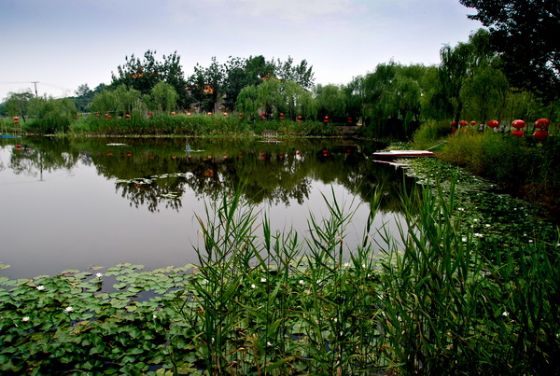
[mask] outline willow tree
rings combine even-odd
[[[163,81],[159,81],[152,89],[150,93],[151,104],[153,108],[159,111],[164,111],[169,112],[175,110],[177,103],[178,96],[173,86]]]

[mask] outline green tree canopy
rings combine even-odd
[[[151,102],[155,109],[159,111],[165,111],[169,112],[175,110],[177,102],[178,95],[173,86],[163,81],[161,81],[152,88],[150,98],[151,98]]]
[[[511,83],[515,86],[532,90],[540,96],[549,100],[560,98],[560,6],[558,0],[459,0],[462,4],[470,8],[475,8],[477,13],[468,17],[479,21],[489,29],[493,48],[500,53],[504,63],[504,70]]]
[[[112,81],[111,85],[114,89],[123,84],[127,87],[134,89],[145,95],[150,93],[153,87],[161,81],[163,81],[173,86],[177,93],[179,105],[183,107],[187,106],[191,100],[188,94],[183,71],[180,62],[180,58],[176,52],[169,55],[163,55],[161,61],[156,59],[156,51],[147,50],[142,60],[133,54],[129,57],[125,57],[125,64],[117,67],[117,73],[112,73]]]
[[[35,97],[30,91],[20,93],[10,93],[4,103],[5,109],[4,111],[10,116],[20,116],[24,121],[28,115],[29,111],[29,105],[30,101]]]

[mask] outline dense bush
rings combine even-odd
[[[77,110],[73,101],[68,99],[53,99],[33,98],[30,103],[30,114],[31,120],[25,124],[25,130],[34,133],[46,134],[61,133],[68,131],[77,114]]]

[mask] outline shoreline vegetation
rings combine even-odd
[[[0,341],[0,369],[5,373],[80,373],[84,372],[166,374],[316,374],[375,373],[478,374],[487,372],[502,374],[556,374],[560,369],[560,311],[557,304],[560,276],[557,268],[560,246],[557,229],[534,216],[535,212],[521,201],[491,192],[487,184],[445,164],[425,166],[422,160],[415,169],[420,184],[428,189],[410,191],[402,197],[407,226],[382,250],[370,241],[370,233],[385,230],[371,228],[371,221],[364,225],[363,245],[353,250],[344,249],[344,228],[351,220],[353,208],[339,206],[333,194],[326,197],[331,214],[322,220],[309,214],[309,238],[300,240],[294,232],[271,233],[267,215],[259,216],[236,195],[208,205],[205,213],[199,213],[201,236],[198,265],[145,271],[139,265],[123,264],[106,269],[96,268],[86,272],[68,271],[59,275],[12,280],[0,276]],[[370,202],[373,218],[379,197]]]

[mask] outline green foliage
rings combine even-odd
[[[163,111],[170,112],[176,109],[177,99],[178,98],[177,93],[173,87],[173,86],[162,81],[161,81],[152,88],[150,96],[153,108],[159,111]]]
[[[526,0],[497,0],[493,1],[475,0],[460,0],[462,4],[470,8],[475,8],[477,13],[468,17],[479,21],[489,30],[493,48],[502,56],[504,63],[504,71],[515,86],[531,90],[550,101],[558,98],[560,94],[560,81],[558,61],[560,61],[560,49],[555,37],[560,33],[560,24],[558,20],[559,11],[557,2],[553,0],[548,0],[537,2]]]
[[[441,141],[442,138],[450,134],[450,127],[447,121],[439,121],[429,120],[421,125],[418,129],[413,136],[413,143],[415,148],[422,149],[432,147],[437,141]]]
[[[186,107],[190,102],[189,96],[186,90],[186,83],[180,62],[180,58],[175,51],[169,55],[163,55],[161,62],[156,59],[156,51],[147,50],[142,60],[133,54],[129,57],[125,57],[125,64],[117,67],[117,74],[112,73],[112,78],[111,87],[116,88],[124,84],[126,88],[134,89],[144,95],[149,94],[154,87],[162,80],[174,88],[178,96],[178,102],[181,107]]]
[[[55,99],[33,98],[29,104],[29,114],[32,119],[25,124],[25,130],[33,133],[50,134],[67,132],[77,115],[77,111],[73,100],[69,99]]]
[[[21,93],[10,93],[4,102],[4,111],[10,116],[20,116],[24,122],[29,112],[29,103],[34,97],[31,92],[25,92]]]
[[[263,112],[268,116],[272,116],[277,117],[279,113],[284,113],[287,119],[296,120],[298,115],[302,116],[306,119],[314,119],[316,115],[316,104],[310,93],[298,84],[292,81],[283,81],[275,79],[270,79],[257,86],[246,87],[240,92],[236,106],[237,111],[241,112],[254,119],[258,118],[259,112]]]
[[[521,194],[536,202],[547,202],[552,203],[557,201],[555,193],[560,187],[560,176],[555,169],[549,168],[560,161],[560,151],[558,137],[550,137],[542,143],[537,143],[530,137],[520,139],[488,130],[482,133],[477,132],[471,129],[466,129],[458,134],[457,137],[450,137],[441,156],[444,160],[460,166],[465,166],[471,171],[482,176],[490,178],[511,191]]]
[[[331,117],[343,117],[347,114],[346,96],[341,87],[334,85],[318,85],[315,89],[315,96],[317,103],[319,119],[327,115]]]

